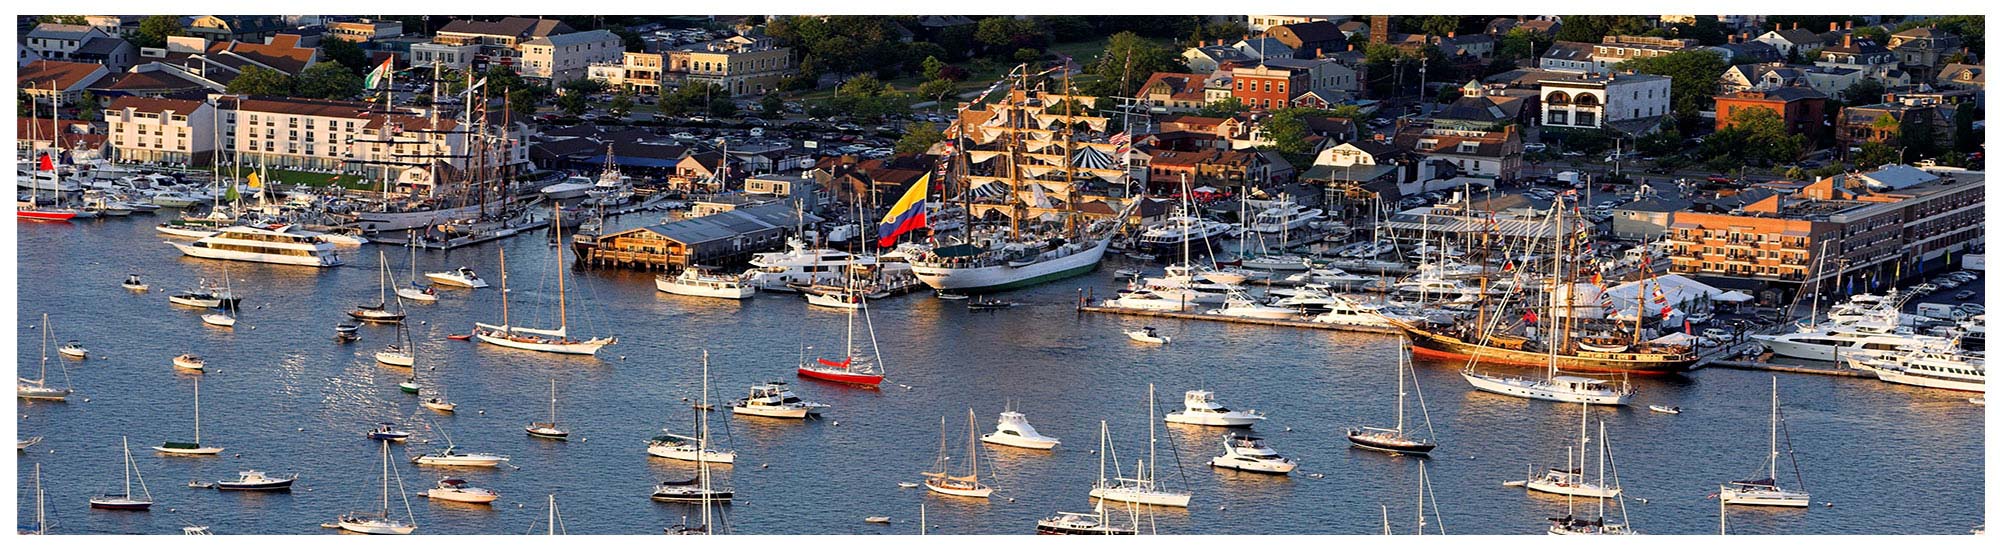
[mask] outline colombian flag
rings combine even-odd
[[[907,191],[904,196],[891,207],[882,219],[878,228],[878,246],[885,247],[893,246],[897,238],[903,234],[920,227],[927,227],[927,200],[930,174],[927,173]]]

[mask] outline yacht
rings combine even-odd
[[[129,448],[129,441],[122,438],[124,461],[124,490],[122,494],[106,494],[93,497],[88,501],[91,508],[118,510],[146,511],[154,502],[149,490],[144,484],[143,477],[132,458]],[[135,474],[138,478],[141,494],[133,494],[132,485]]]
[[[732,404],[732,413],[764,417],[801,419],[830,407],[822,403],[804,401],[791,392],[788,385],[782,382],[772,382],[752,386],[747,397]]]
[[[1273,271],[1309,271],[1313,269],[1312,261],[1304,256],[1288,253],[1280,254],[1264,254],[1242,259],[1241,264],[1243,268]]]
[[[1100,503],[1098,507],[1099,512],[1082,513],[1076,512],[1059,512],[1054,516],[1037,521],[1036,533],[1043,535],[1136,535],[1137,529],[1133,527],[1121,527],[1108,524],[1106,514],[1102,512],[1104,506]]]
[[[1301,311],[1297,309],[1267,305],[1260,303],[1237,292],[1224,302],[1224,307],[1220,308],[1207,310],[1206,314],[1234,317],[1275,320],[1292,320],[1297,318],[1301,315]]]
[[[1230,233],[1231,225],[1214,220],[1183,214],[1171,218],[1143,231],[1139,237],[1138,247],[1141,251],[1163,257],[1174,257],[1208,252],[1214,249],[1218,240]]]
[[[1109,243],[1109,235],[1106,231],[1104,237],[1088,241],[1070,241],[1060,238],[1006,243],[997,247],[989,248],[974,244],[961,244],[938,247],[924,252],[912,260],[911,268],[917,278],[932,288],[965,294],[979,294],[1015,289],[1083,274],[1097,268]]]
[[[314,233],[288,231],[281,227],[275,229],[245,226],[231,226],[219,230],[216,234],[199,239],[190,244],[166,242],[186,255],[194,257],[316,267],[331,267],[341,265],[342,261],[333,244],[327,242]]]
[[[1232,434],[1224,436],[1223,443],[1224,454],[1210,459],[1208,464],[1215,467],[1262,473],[1287,474],[1296,469],[1297,463],[1280,455],[1259,437]]]
[[[753,297],[758,287],[747,283],[742,276],[723,275],[707,272],[695,267],[689,267],[673,278],[663,275],[656,276],[656,288],[660,291],[676,295],[733,299],[741,300]]]
[[[1772,352],[1781,356],[1832,362],[1840,362],[1840,356],[1858,352],[1911,350],[1941,338],[1913,334],[1901,331],[1889,323],[1865,322],[1852,324],[1841,324],[1777,335],[1752,335]]]
[[[595,189],[597,182],[586,176],[578,175],[572,175],[558,183],[542,187],[538,191],[546,198],[550,200],[564,200],[582,197]]]
[[[259,470],[246,470],[240,472],[237,479],[215,481],[215,486],[218,490],[229,491],[290,491],[293,484],[298,478],[297,473],[287,477],[272,477]]]
[[[1274,205],[1261,211],[1254,217],[1249,225],[1247,230],[1259,233],[1274,234],[1298,230],[1323,217],[1324,212],[1319,209],[1308,209],[1289,200],[1280,200]]]
[[[478,504],[489,504],[501,497],[497,491],[471,486],[466,480],[455,477],[444,477],[438,481],[436,486],[430,490],[418,493],[418,496],[439,500]]]
[[[1297,284],[1322,284],[1334,288],[1348,289],[1365,286],[1377,283],[1379,279],[1375,277],[1357,275],[1336,267],[1311,268],[1307,271],[1286,276],[1283,282]]]
[[[608,148],[605,169],[585,193],[588,197],[587,203],[606,207],[619,206],[630,202],[634,194],[631,177],[623,174],[615,165],[615,155],[611,155]]]
[[[205,361],[198,355],[191,353],[186,353],[175,357],[172,361],[173,366],[177,368],[199,371],[205,370]]]
[[[1312,322],[1344,326],[1357,326],[1383,328],[1398,328],[1394,321],[1377,306],[1360,303],[1340,294],[1328,294],[1323,302],[1324,311],[1308,319]]]
[[[805,241],[795,237],[788,240],[788,249],[783,252],[766,252],[754,254],[749,262],[753,268],[743,274],[743,281],[759,290],[782,292],[799,292],[796,286],[831,285],[842,284],[849,269],[865,272],[879,272],[878,276],[890,278],[910,275],[911,268],[907,263],[890,261],[876,256],[850,254],[839,250],[809,248]]]
[[[1476,373],[1469,369],[1460,372],[1472,386],[1483,391],[1533,399],[1564,402],[1606,405],[1625,405],[1630,403],[1634,392],[1629,383],[1569,375],[1551,375],[1545,378],[1506,377]],[[1558,372],[1550,367],[1549,373]]]
[[[1253,410],[1235,411],[1223,406],[1216,401],[1214,392],[1206,390],[1189,390],[1184,395],[1184,410],[1167,413],[1164,418],[1165,422],[1195,425],[1249,428],[1256,421],[1267,419]]]
[[[661,436],[657,436],[648,441],[647,451],[650,456],[687,461],[701,461],[709,463],[733,464],[736,453],[732,451],[701,447],[698,438],[668,433]]]
[[[976,498],[988,498],[995,488],[980,482],[977,457],[978,448],[973,437],[976,420],[971,410],[968,410],[968,434],[967,453],[965,461],[968,465],[965,475],[950,475],[950,460],[946,446],[945,419],[940,417],[940,448],[934,471],[921,472],[925,478],[923,485],[929,490],[942,495]]]
[[[1149,416],[1148,423],[1148,459],[1138,461],[1132,477],[1127,477],[1120,471],[1114,473],[1106,469],[1108,457],[1115,453],[1115,449],[1109,449],[1109,432],[1107,423],[1100,421],[1100,477],[1089,493],[1090,497],[1103,500],[1153,506],[1188,507],[1192,497],[1191,491],[1171,489],[1160,481],[1157,471],[1158,462],[1155,450],[1157,422],[1155,414],[1153,386],[1149,384],[1148,401]],[[1184,472],[1181,479],[1186,479]]]
[[[1105,299],[1101,304],[1106,307],[1134,309],[1153,311],[1180,312],[1188,310],[1192,302],[1167,297],[1156,291],[1149,290],[1120,291],[1117,297]]]
[[[1577,445],[1569,447],[1566,451],[1566,465],[1562,468],[1548,468],[1538,476],[1525,482],[1525,487],[1530,490],[1561,495],[1587,497],[1616,498],[1621,492],[1620,488],[1604,484],[1601,480],[1595,484],[1589,481],[1580,465],[1589,447],[1587,443],[1589,405],[1585,404],[1582,414],[1582,418]]]
[[[1059,439],[1038,433],[1022,413],[1009,410],[1001,412],[995,432],[981,436],[981,441],[999,445],[1042,450],[1052,449],[1060,443]]]
[[[424,273],[425,277],[436,284],[476,289],[489,287],[488,283],[479,277],[475,271],[467,267],[460,267],[450,271]]]
[[[1955,350],[1948,345],[1931,344],[1915,350],[1871,355],[1856,353],[1845,357],[1851,366],[1874,373],[1881,380],[1893,383],[1961,391],[1984,392],[1984,373],[1983,358]]]
[[[459,453],[455,450],[455,446],[448,445],[444,450],[434,453],[422,454],[412,458],[412,462],[419,465],[438,466],[488,467],[497,467],[500,463],[510,461],[508,457],[484,453]]]
[[[657,484],[651,496],[652,500],[660,502],[698,502],[727,503],[733,500],[733,487],[714,488],[703,482],[709,476],[699,475],[693,479],[674,481],[663,481]]]

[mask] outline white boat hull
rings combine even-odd
[[[1461,373],[1469,383],[1477,389],[1488,392],[1532,399],[1573,403],[1582,403],[1604,405],[1628,405],[1632,397],[1632,393],[1602,392],[1571,392],[1545,384],[1539,380],[1491,377],[1472,373]]]
[[[487,504],[496,500],[501,496],[497,493],[490,491],[472,491],[452,490],[432,489],[418,494],[429,499],[478,504]]]
[[[373,355],[377,362],[387,365],[402,367],[413,367],[414,363],[414,356],[408,353],[397,351],[384,350]]]
[[[337,523],[340,528],[347,531],[364,534],[379,535],[408,535],[416,529],[415,525],[393,522],[389,523],[375,522],[360,522],[343,520]]]
[[[66,400],[72,390],[51,388],[26,384],[17,385],[17,397],[34,400]]]
[[[729,299],[747,299],[754,296],[757,287],[747,284],[720,287],[712,286],[682,284],[676,281],[669,279],[656,281],[656,288],[660,291],[675,295]]]
[[[202,247],[168,241],[166,244],[170,244],[188,256],[209,259],[229,260],[313,267],[332,267],[342,264],[337,256],[299,256],[233,251]]]
[[[1023,266],[1005,265],[971,268],[946,268],[913,264],[912,271],[926,285],[939,290],[1002,290],[1027,286],[1083,273],[1095,268],[1099,263],[1108,245],[1108,240],[1100,240],[1092,247],[1064,257]]]
[[[1297,464],[1293,462],[1251,461],[1240,460],[1229,457],[1214,457],[1209,462],[1209,466],[1249,472],[1276,474],[1288,474],[1296,469]]]
[[[773,408],[755,407],[733,406],[732,413],[760,417],[791,419],[804,419],[810,411],[805,408]]]
[[[208,314],[202,316],[202,320],[207,324],[220,327],[233,327],[236,323],[236,319],[230,316],[222,314]]]
[[[190,229],[169,226],[167,225],[157,225],[155,228],[157,232],[171,236],[198,239],[205,238],[214,235],[219,232],[210,230]]]
[[[1187,508],[1191,499],[1191,494],[1150,491],[1145,491],[1123,488],[1106,488],[1100,487],[1091,489],[1090,497],[1110,501],[1162,506]]]
[[[806,294],[806,300],[811,305],[830,308],[841,309],[861,309],[865,307],[864,303],[857,301],[847,301],[834,294],[828,293],[824,294]]]
[[[482,279],[469,279],[452,272],[441,272],[439,273],[426,273],[425,277],[434,283],[442,285],[466,288],[486,288],[490,285]]]
[[[648,454],[655,457],[693,462],[701,462],[727,464],[733,464],[735,456],[734,451],[726,451],[708,450],[699,457],[694,449],[683,447],[660,445],[653,445],[648,447]]]
[[[608,339],[596,339],[587,341],[568,343],[551,343],[523,341],[491,335],[482,331],[474,333],[476,337],[483,342],[504,347],[524,350],[579,355],[593,355],[602,347],[613,342]]]
[[[1534,479],[1525,484],[1527,489],[1546,493],[1571,496],[1615,498],[1622,492],[1617,488],[1609,488],[1588,483],[1577,485],[1568,485],[1556,483],[1545,479]]]
[[[1810,494],[1781,490],[1777,491],[1747,490],[1731,487],[1723,486],[1718,496],[1724,504],[1746,506],[1810,507]]]
[[[1836,347],[1830,345],[1802,343],[1764,335],[1753,335],[1752,338],[1759,341],[1773,353],[1779,356],[1821,361],[1836,361]]]
[[[981,435],[981,441],[993,444],[1014,447],[1041,450],[1049,450],[1059,445],[1059,440],[1052,438],[1046,438],[1034,439],[999,433]]]
[[[224,448],[214,448],[206,447],[186,449],[182,449],[163,447],[153,447],[152,449],[159,453],[168,455],[191,456],[205,456],[216,455],[222,452]]]
[[[981,485],[975,488],[955,488],[927,482],[923,485],[932,492],[944,495],[973,498],[989,498],[993,488]]]
[[[1179,412],[1172,412],[1163,416],[1166,422],[1192,425],[1226,427],[1248,427],[1264,417],[1241,415],[1233,412],[1227,415],[1218,416],[1206,415],[1190,415]]]
[[[399,297],[415,301],[428,302],[433,302],[437,301],[437,296],[414,288],[403,288],[397,290],[396,293]]]
[[[485,467],[495,467],[508,459],[500,457],[480,455],[460,455],[440,457],[427,455],[418,457],[414,460],[414,464],[429,466]]]

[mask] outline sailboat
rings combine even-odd
[[[821,357],[810,363],[804,361],[804,348],[801,349],[797,373],[800,377],[872,387],[879,385],[887,375],[880,363],[880,350],[873,330],[872,321],[865,306],[866,300],[865,293],[854,290],[853,278],[850,273],[848,288],[861,307],[847,309],[846,345],[843,359],[836,362]],[[855,342],[855,321],[858,312],[864,323],[869,341],[874,357],[857,356]]]
[[[1191,493],[1170,491],[1158,481],[1155,448],[1157,436],[1156,408],[1154,404],[1154,387],[1149,383],[1148,401],[1149,451],[1147,460],[1139,463],[1133,478],[1118,477],[1114,479],[1106,479],[1101,464],[1100,479],[1090,492],[1091,497],[1114,501],[1163,506],[1187,507],[1191,500]]]
[[[1415,529],[1409,534],[1416,535],[1423,535],[1431,517],[1437,519],[1437,534],[1445,534],[1442,516],[1436,501],[1434,487],[1428,476],[1425,461],[1419,461],[1418,466]],[[1387,507],[1382,505],[1382,535],[1393,535]],[[1431,511],[1429,516],[1425,515],[1427,501]]]
[[[414,464],[423,465],[450,467],[454,466],[471,467],[497,467],[500,463],[510,461],[507,457],[485,453],[458,453],[455,446],[448,434],[439,425],[432,424],[447,441],[447,446],[444,450],[434,453],[421,454],[411,459]]]
[[[1792,460],[1797,488],[1788,490],[1780,486],[1776,479],[1779,457],[1778,447],[1780,422],[1779,401],[1777,390],[1777,380],[1774,375],[1772,382],[1770,437],[1770,450],[1767,460],[1769,470],[1766,478],[1761,479],[1734,481],[1721,485],[1719,496],[1725,505],[1750,505],[1796,507],[1810,507],[1810,496],[1803,488],[1803,479],[1794,456]],[[1789,441],[1787,437],[1787,450],[1790,455]]]
[[[532,422],[525,427],[526,432],[531,436],[546,439],[565,440],[571,435],[568,431],[560,429],[556,426],[556,399],[555,394],[556,386],[555,381],[551,378],[550,387],[550,414],[548,422]]]
[[[233,327],[236,323],[235,310],[239,302],[232,300],[220,300],[219,306],[223,308],[223,312],[209,313],[201,317],[204,323],[221,327]],[[223,296],[234,296],[230,289],[231,283],[225,264],[222,273],[224,284]]]
[[[1405,374],[1410,374],[1410,380],[1414,383],[1414,368],[1409,360],[1407,340],[1399,348],[1397,407],[1397,422],[1393,430],[1366,426],[1351,428],[1347,431],[1347,438],[1354,447],[1393,453],[1425,455],[1436,447],[1436,436],[1423,401],[1420,384],[1416,389],[1428,436],[1420,438],[1414,437],[1405,430],[1405,403],[1407,394],[1404,390]]]
[[[1581,465],[1588,449],[1588,403],[1582,410],[1578,441],[1566,450],[1566,466],[1560,469],[1549,468],[1538,476],[1525,482],[1525,487],[1530,490],[1573,497],[1577,496],[1592,497],[1617,497],[1621,492],[1618,488],[1606,486],[1602,483],[1590,483]]]
[[[969,473],[961,476],[949,475],[949,458],[946,453],[945,432],[945,418],[940,418],[940,448],[936,465],[937,471],[921,473],[926,478],[923,485],[932,492],[946,495],[976,498],[988,498],[994,489],[979,482],[977,451],[976,424],[973,411],[968,409],[968,455]]]
[[[725,487],[719,489],[712,486],[712,473],[709,466],[708,427],[709,396],[708,391],[707,350],[703,349],[703,380],[701,406],[696,407],[697,423],[694,458],[697,465],[697,478],[684,481],[663,481],[657,485],[651,497],[654,501],[669,502],[698,502],[702,505],[703,523],[700,527],[682,526],[681,531],[668,530],[688,535],[697,530],[704,535],[710,533],[710,517],[711,505],[718,502],[727,503],[733,499],[733,489]]]
[[[1622,503],[1622,491],[1617,490],[1616,477],[1608,486],[1605,478],[1607,470],[1606,463],[1609,458],[1609,450],[1608,439],[1604,423],[1600,422],[1598,483],[1599,487],[1614,487],[1609,496],[1602,492],[1597,495],[1597,516],[1593,519],[1577,518],[1575,509],[1573,496],[1567,501],[1568,511],[1563,518],[1550,518],[1552,524],[1546,532],[1550,535],[1631,535],[1639,533],[1629,527],[1629,518],[1624,518],[1625,509]],[[1608,522],[1605,515],[1607,498],[1619,498],[1622,523]]]
[[[736,453],[732,450],[721,450],[710,447],[703,441],[707,435],[705,412],[713,407],[708,403],[707,354],[704,349],[703,360],[703,401],[692,406],[696,412],[695,417],[696,423],[694,436],[684,436],[668,432],[649,441],[647,451],[649,455],[663,458],[711,463],[733,464]]]
[[[567,323],[567,303],[562,250],[559,246],[555,251],[553,264],[557,274],[559,326],[554,329],[537,329],[513,326],[509,320],[507,278],[504,249],[500,252],[502,303],[502,323],[498,325],[475,323],[474,335],[483,342],[510,348],[567,354],[592,355],[604,346],[616,343],[616,337],[601,337],[578,340],[569,337]],[[554,225],[557,241],[560,242],[560,207],[554,209],[557,221]]]
[[[26,535],[46,535],[48,526],[45,510],[45,497],[42,485],[40,471],[40,464],[36,463],[34,467],[35,488],[35,504],[36,508],[34,530],[22,530],[17,532]]]
[[[1063,535],[1132,535],[1137,533],[1137,518],[1135,513],[1133,528],[1123,528],[1110,524],[1104,500],[1100,499],[1095,502],[1094,511],[1089,513],[1059,512],[1054,516],[1037,521],[1037,534]],[[1106,457],[1110,455],[1108,422],[1100,421],[1100,448],[1097,453],[1100,457],[1100,478],[1102,478]]]
[[[170,441],[152,448],[162,454],[178,456],[209,456],[218,454],[224,449],[217,447],[206,447],[201,445],[200,416],[200,400],[199,385],[200,379],[196,378],[194,382],[194,437],[193,442],[178,442]]]
[[[407,315],[402,309],[399,300],[395,311],[388,310],[389,282],[389,270],[386,261],[386,254],[378,250],[378,260],[380,264],[379,277],[380,297],[376,305],[362,305],[347,313],[352,317],[363,322],[394,323],[401,323]]]
[[[416,240],[414,236],[414,230],[411,230],[408,247],[410,251],[410,272],[413,278],[407,287],[398,288],[396,293],[399,297],[424,302],[437,302],[437,291],[414,277],[419,273],[416,262]]]
[[[91,508],[121,510],[147,510],[153,504],[153,500],[143,481],[143,475],[138,471],[129,449],[129,438],[120,437],[123,450],[125,480],[123,493],[118,495],[102,495],[90,498],[89,503]],[[142,497],[133,495],[132,486],[135,475],[137,476]]]
[[[414,368],[416,348],[410,336],[408,325],[399,323],[396,329],[397,340],[373,355],[377,362],[387,365],[408,368]],[[397,301],[400,309],[401,296],[397,296]]]
[[[46,382],[46,365],[48,361],[48,342],[51,337],[51,329],[49,323],[49,316],[45,313],[43,317],[43,334],[42,351],[40,363],[40,373],[36,379],[17,378],[17,397],[28,399],[55,400],[60,401],[65,400],[74,390],[68,387],[56,388],[48,386]],[[59,363],[59,368],[63,368],[65,373],[67,368]]]
[[[389,480],[393,472],[397,482],[399,494],[403,493],[399,472],[393,470],[389,459],[388,442],[384,441],[381,446],[382,460],[382,506],[378,514],[370,514],[353,512],[339,516],[336,522],[339,528],[351,532],[366,534],[405,535],[412,533],[417,527],[406,493],[403,498],[408,521],[398,520],[390,517]]]

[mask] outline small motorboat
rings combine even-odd
[[[214,483],[217,490],[254,491],[290,491],[293,484],[298,478],[297,474],[282,478],[267,476],[264,472],[255,470],[247,470],[239,472],[239,477],[233,480],[220,480]]]
[[[223,299],[216,293],[205,291],[191,291],[173,294],[168,297],[170,303],[185,306],[201,308],[215,308],[222,307]]]
[[[146,292],[150,290],[150,286],[142,281],[139,276],[135,274],[131,274],[122,282],[121,286],[126,289],[137,292]]]
[[[1171,338],[1158,333],[1156,329],[1152,327],[1145,327],[1136,330],[1126,331],[1124,332],[1131,340],[1139,342],[1157,344],[1166,344],[1171,342]]]
[[[1675,406],[1656,405],[1652,405],[1647,408],[1655,412],[1667,414],[1680,414],[1681,411],[1679,407]]]
[[[488,283],[482,279],[471,269],[467,267],[460,267],[452,271],[424,273],[425,277],[435,283],[441,285],[453,286],[476,289],[489,287]]]
[[[969,299],[967,295],[948,292],[946,291],[940,290],[936,292],[937,298],[945,300],[964,300]]]
[[[197,371],[201,371],[205,370],[205,361],[197,355],[192,353],[186,353],[175,357],[172,361],[173,366],[177,368]]]
[[[1038,433],[1026,419],[1025,415],[1015,411],[1009,410],[1001,413],[995,432],[981,436],[981,441],[999,445],[1042,450],[1052,449],[1060,443],[1059,439]]]
[[[398,384],[399,389],[404,393],[413,394],[418,394],[423,387],[413,379],[410,379]]]
[[[887,524],[891,522],[891,518],[887,516],[872,516],[864,518],[864,522],[869,523]]]
[[[428,398],[421,403],[425,408],[442,413],[453,413],[455,410],[455,403],[449,402],[439,397],[434,396]]]
[[[919,484],[914,482],[898,482],[897,487],[907,489],[919,487]]]
[[[336,339],[342,341],[353,341],[359,339],[358,331],[360,327],[356,324],[341,323],[336,325]]]
[[[1502,483],[1503,487],[1521,487],[1525,486],[1529,482],[1526,480],[1509,480]]]
[[[1277,474],[1287,474],[1296,469],[1297,463],[1280,455],[1259,437],[1231,434],[1224,437],[1223,444],[1224,454],[1213,458],[1208,462],[1210,466],[1250,472]]]
[[[193,489],[207,489],[214,488],[216,484],[199,480],[190,480],[186,486]]]
[[[1017,303],[1009,301],[995,299],[991,300],[980,298],[968,302],[968,309],[974,311],[991,311],[1016,307]]]
[[[418,455],[410,460],[414,463],[420,465],[450,467],[454,466],[473,467],[497,467],[500,463],[510,461],[508,457],[486,453],[457,453],[454,446],[448,445],[442,452]]]
[[[472,336],[471,334],[451,334],[446,337],[452,340],[458,340],[463,341],[470,340]]]
[[[1123,268],[1115,271],[1114,276],[1120,279],[1128,279],[1135,278],[1141,275],[1141,271],[1136,269],[1128,268]]]
[[[400,442],[409,438],[412,434],[411,432],[395,428],[393,424],[387,423],[381,423],[377,428],[371,429],[368,434],[369,439],[396,442]]]
[[[436,487],[428,491],[418,492],[419,496],[433,499],[478,504],[489,504],[501,497],[497,491],[471,486],[466,480],[453,477],[445,477],[439,480]]]
[[[214,535],[209,526],[191,525],[181,527],[182,535]]]
[[[69,341],[58,348],[58,353],[63,356],[70,357],[76,359],[87,359],[88,350],[77,341]]]

